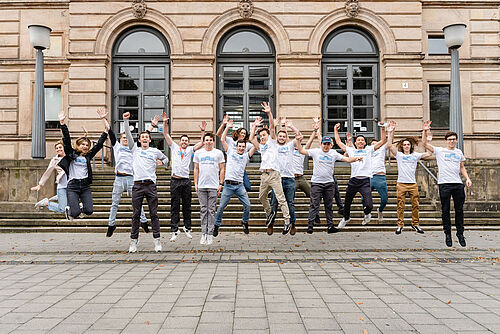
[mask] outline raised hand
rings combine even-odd
[[[159,121],[160,117],[159,115],[155,115],[151,120],[151,125],[154,127],[156,127]]]
[[[232,128],[234,124],[234,122],[231,118],[227,123],[227,125],[226,125],[228,128]]]
[[[349,132],[347,132],[346,135],[346,141],[348,142],[352,141],[352,134]]]
[[[295,139],[298,140],[296,141],[300,143],[303,139],[303,135],[300,131],[298,135],[298,136],[295,137]]]
[[[130,112],[125,112],[122,117],[123,117],[124,120],[126,120],[130,119]]]
[[[261,107],[262,105],[262,111],[268,114],[271,113],[271,109],[270,105],[266,102],[262,102]]]
[[[340,131],[339,130],[341,126],[340,122],[339,124],[338,122],[337,124],[335,124],[334,128],[336,131]]]
[[[320,127],[319,123],[314,123],[313,126],[313,130],[318,131]]]
[[[102,107],[101,107],[96,110],[96,111],[100,119],[106,118],[107,114],[106,110]]]
[[[200,130],[202,131],[206,131],[207,123],[206,121],[202,121],[200,125],[199,126]]]
[[[30,188],[31,191],[37,191],[37,192],[41,189],[41,185],[39,183],[38,185]]]
[[[261,126],[262,126],[263,122],[263,121],[262,117],[257,117],[254,122],[254,126],[258,127]]]
[[[280,125],[280,119],[274,119],[274,127],[276,127]]]
[[[58,115],[59,120],[61,125],[64,124],[65,118],[66,120],[66,115],[64,111],[65,110],[61,110],[61,111]]]
[[[164,111],[162,114],[162,120],[163,124],[166,124],[167,123],[169,118],[168,118],[166,113]]]
[[[428,120],[424,122],[423,125],[423,130],[425,131],[429,131],[431,129],[431,125],[432,121]]]
[[[225,114],[222,122],[223,124],[227,124],[228,120],[229,122],[230,117],[227,113],[226,116]]]
[[[387,130],[388,132],[392,132],[394,131],[396,126],[396,122],[392,120],[389,123],[388,128],[387,126]]]
[[[292,121],[290,120],[285,119],[285,123],[282,123],[287,127],[292,127],[293,125]]]
[[[314,124],[318,124],[319,125],[321,121],[320,117],[313,117],[313,120]]]
[[[82,128],[84,135],[82,136],[87,137],[88,132],[86,128],[83,126],[82,127]]]

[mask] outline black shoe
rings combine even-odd
[[[337,211],[339,215],[343,217],[344,215],[344,208],[342,208]]]
[[[149,227],[147,223],[148,222],[143,222],[145,223],[141,223],[141,226],[145,232],[145,233],[149,233],[150,232]]]
[[[214,227],[213,233],[213,237],[217,237],[219,233],[219,227],[220,226],[216,225]]]
[[[114,231],[116,228],[116,226],[112,225],[114,226],[108,226],[107,233],[106,232],[106,237],[110,237],[112,236]]]
[[[462,247],[466,247],[466,243],[465,239],[463,235],[458,235],[457,233],[457,237],[459,241],[459,243]]]
[[[242,223],[243,227],[244,234],[249,234],[249,232],[248,223]],[[215,230],[214,233],[215,235]]]
[[[266,225],[268,228],[270,224],[271,226],[275,223],[273,221],[276,215],[276,212],[272,211],[270,213],[266,215]]]
[[[452,247],[452,239],[451,234],[446,234],[445,237],[445,242],[448,247]]]
[[[413,226],[412,224],[412,227],[417,233],[424,234],[424,231],[418,226]]]
[[[328,227],[327,232],[328,234],[335,233],[339,232],[340,230],[337,228],[332,224],[332,225]]]
[[[292,225],[290,231],[290,235],[295,235],[296,233],[296,228],[295,223],[292,223]]]
[[[395,234],[399,235],[400,234],[402,233],[403,227],[398,227],[395,232]]]
[[[313,232],[313,226],[308,226],[307,230],[307,234],[312,234]]]
[[[288,234],[289,230],[290,232],[291,227],[291,223],[289,222],[285,222],[285,225],[284,223],[282,234],[284,235]]]

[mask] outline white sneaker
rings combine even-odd
[[[171,242],[175,241],[180,233],[180,231],[175,231],[177,232],[172,232],[172,235],[170,239]]]
[[[377,211],[378,213],[378,222],[381,223],[383,222],[383,212]]]
[[[207,236],[206,234],[202,234],[200,241],[201,246],[202,245],[206,245],[207,240]]]
[[[130,245],[129,248],[129,253],[135,253],[137,251],[138,239],[131,239]]]
[[[364,225],[368,224],[371,220],[371,213],[370,213],[366,215],[365,214],[363,221],[362,220],[362,225]]]
[[[49,202],[48,198],[44,198],[35,204],[35,208],[37,209],[44,206],[48,206],[48,202]]]
[[[64,211],[66,219],[70,221],[73,221],[73,217],[70,214],[70,207],[68,206],[65,207],[65,213]]]
[[[187,229],[184,227],[183,226],[183,231],[185,234],[187,238],[192,239],[191,230]]]
[[[209,245],[213,244],[213,236],[211,235],[207,235],[206,243],[204,244]]]
[[[154,238],[154,248],[155,252],[160,252],[162,251],[162,247],[160,238]]]
[[[344,219],[346,218],[342,218],[342,219],[339,223],[337,227],[339,229],[340,229],[344,228],[347,223],[350,222],[351,219],[350,218],[347,220]]]
[[[54,201],[58,200],[58,196],[56,195],[52,196],[50,199],[49,197],[49,201]]]

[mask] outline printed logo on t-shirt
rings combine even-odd
[[[243,158],[243,154],[232,153],[231,157],[233,158],[231,159],[238,160],[243,160],[244,156]]]
[[[335,160],[331,157],[327,155],[321,155],[323,156],[319,156],[318,160],[320,161],[318,162],[326,163],[330,163],[334,161]]]
[[[366,154],[366,149],[357,149],[359,150],[355,150],[354,153],[355,154]]]
[[[75,164],[78,165],[82,166],[86,166],[86,158],[81,156],[78,156],[75,160]]]
[[[289,147],[284,145],[285,146],[279,146],[278,148],[278,152],[281,153],[285,153],[289,152]]]
[[[214,157],[206,156],[205,157],[201,157],[200,159],[200,163],[205,164],[213,164],[215,163],[215,159]]]
[[[142,151],[141,150],[140,155],[143,159],[144,158],[156,161],[156,159],[155,155],[147,153],[148,152]]]
[[[411,155],[404,155],[402,158],[402,162],[412,162],[416,161],[416,158]]]
[[[444,160],[447,161],[459,162],[461,159],[462,158],[458,155],[452,152],[450,153],[445,153],[444,156]]]
[[[131,149],[130,151],[129,147],[124,146],[120,146],[119,150],[127,153],[131,153]]]
[[[293,153],[294,156],[299,157],[302,155],[296,148]]]

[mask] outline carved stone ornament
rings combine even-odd
[[[349,17],[353,18],[357,16],[360,8],[359,1],[360,0],[346,0],[345,8],[346,14]]]
[[[146,14],[147,10],[147,8],[146,4],[144,0],[133,0],[132,8],[134,17],[138,19],[142,19]]]
[[[246,18],[248,18],[252,16],[254,8],[252,0],[240,0],[239,4],[238,5],[238,11],[241,17]]]

